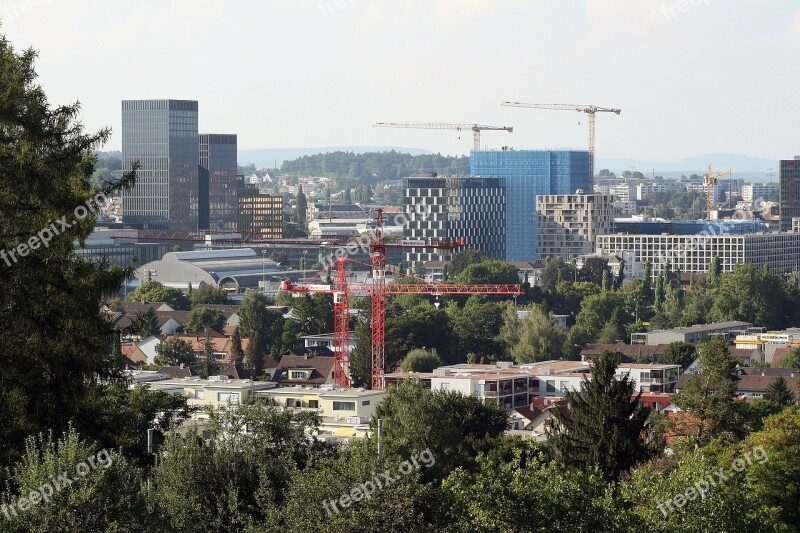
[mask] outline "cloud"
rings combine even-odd
[[[791,28],[791,32],[800,34],[800,10],[798,10],[798,11],[795,15]]]

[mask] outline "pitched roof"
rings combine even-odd
[[[737,386],[739,392],[744,392],[763,393],[772,382],[779,378],[777,376],[745,375],[740,377]],[[788,388],[791,390],[795,390],[800,379],[797,375],[794,377],[784,377]]]
[[[191,369],[189,366],[163,366],[158,369],[158,373],[167,375],[171,379],[179,379],[192,376]]]
[[[281,358],[272,380],[284,384],[311,385],[320,385],[333,382],[334,357],[330,355],[294,355],[288,350]],[[312,369],[308,379],[289,379],[289,369]]]
[[[739,393],[763,393],[770,384],[782,374],[766,373],[744,374],[740,375],[737,384],[737,389]],[[800,380],[800,374],[795,373],[794,378],[790,375],[784,377],[790,390],[796,390],[797,385]],[[676,389],[683,389],[688,376],[697,374],[681,374],[676,385]],[[770,369],[756,368],[755,371],[775,370],[777,369]],[[737,369],[740,371],[745,369]]]
[[[232,379],[252,379],[251,373],[241,365],[237,363],[234,363],[217,372],[218,375],[224,375],[229,377]]]
[[[745,375],[759,375],[769,377],[776,377],[780,376],[787,377],[791,377],[800,375],[800,369],[794,368],[750,367],[737,368],[737,372],[740,376]]]
[[[157,311],[166,311],[173,310],[173,308],[164,302],[128,301],[121,301],[120,304],[125,314],[135,314],[143,312],[148,309],[152,308]]]
[[[785,347],[779,347],[781,348],[776,348],[772,358],[771,364],[774,368],[789,352],[791,348]]]
[[[230,318],[234,314],[235,314],[241,309],[242,305],[240,304],[198,304],[193,307],[197,308],[201,308],[214,309],[222,311],[225,316],[226,320]]]
[[[188,311],[156,311],[155,314],[157,318],[160,327],[170,319],[168,318],[172,318],[178,322],[183,325],[187,322],[190,312]]]

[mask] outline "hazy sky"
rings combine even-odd
[[[711,152],[736,152],[775,159],[800,155],[800,5],[794,0],[243,0],[0,0],[1,31],[19,48],[32,47],[39,51],[38,73],[52,103],[82,102],[84,123],[90,128],[112,126],[115,135],[105,149],[120,148],[120,100],[140,98],[199,99],[201,132],[238,133],[241,149],[354,145],[394,145],[425,148],[450,154],[469,152],[471,133],[372,128],[375,121],[418,122],[469,122],[515,126],[515,133],[485,132],[482,143],[492,148],[507,144],[516,148],[586,147],[586,118],[579,113],[503,108],[501,100],[598,105],[622,108],[622,115],[598,115],[597,151],[600,157],[625,157],[665,161]]]

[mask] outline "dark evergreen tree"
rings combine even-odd
[[[234,332],[231,338],[231,359],[233,363],[241,364],[244,359],[244,352],[242,346],[240,331],[238,325],[234,330]]]
[[[203,379],[207,379],[211,375],[216,375],[218,370],[218,366],[216,362],[216,358],[210,338],[207,336],[204,343],[203,360],[201,361],[199,371],[200,375]]]
[[[256,379],[263,373],[263,359],[264,353],[262,346],[261,331],[256,329],[249,338],[247,349],[245,351],[245,367],[250,372],[254,379]]]
[[[635,384],[626,376],[620,380],[614,376],[619,363],[615,355],[608,351],[593,359],[591,367],[591,379],[584,380],[579,391],[565,391],[568,410],[565,414],[555,407],[550,418],[553,422],[548,431],[551,445],[557,458],[563,465],[583,470],[598,466],[606,480],[615,481],[623,474],[648,458],[648,448],[644,440],[644,430],[650,409],[639,404],[640,393],[634,397]]]
[[[779,376],[768,385],[763,398],[766,400],[771,401],[782,407],[788,407],[794,405],[796,399],[794,393],[788,388],[786,380],[781,376]]]
[[[44,431],[65,432],[70,421],[90,439],[108,419],[96,416],[93,395],[113,383],[124,381],[119,360],[110,357],[113,329],[101,309],[102,299],[118,290],[130,270],[109,269],[107,263],[82,260],[73,253],[74,242],[84,242],[94,228],[94,215],[106,197],[133,183],[134,173],[127,173],[119,183],[104,182],[95,189],[91,182],[96,160],[94,153],[109,138],[109,129],[87,134],[79,121],[79,104],[51,107],[43,89],[36,84],[35,51],[31,49],[18,53],[6,39],[0,35],[0,242],[3,288],[0,294],[0,363],[2,378],[0,395],[0,471],[24,451],[26,437]]]
[[[683,390],[673,396],[673,403],[692,418],[688,428],[688,433],[696,438],[698,444],[703,444],[714,437],[730,441],[734,441],[741,437],[744,431],[741,416],[741,411],[735,400],[738,378],[735,372],[738,362],[729,352],[727,337],[717,336],[702,345],[699,350],[701,354],[697,373],[687,375]]]
[[[303,225],[306,223],[307,213],[307,200],[305,194],[303,193],[302,186],[299,186],[299,189],[296,200],[296,211],[297,223]]]

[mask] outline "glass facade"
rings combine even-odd
[[[236,230],[238,214],[237,203],[237,136],[232,134],[200,134],[199,142],[199,228],[215,230]]]
[[[796,217],[800,217],[800,155],[793,160],[781,160],[779,174],[779,195],[780,217],[780,231],[792,231],[792,218]]]
[[[257,189],[244,189],[239,191],[238,204],[238,230],[244,238],[253,240],[266,239],[280,239],[283,235],[283,197],[259,193]]]
[[[510,261],[536,261],[536,195],[573,194],[579,189],[587,192],[591,192],[589,151],[509,150],[472,150],[470,158],[470,172],[472,176],[499,177],[504,181],[506,203],[505,208],[505,260]]]
[[[175,100],[122,100],[122,139],[123,169],[129,169],[134,160],[140,163],[135,187],[123,193],[123,223],[146,228],[165,228],[183,230],[196,230],[198,226],[199,196],[198,105],[197,101]]]

